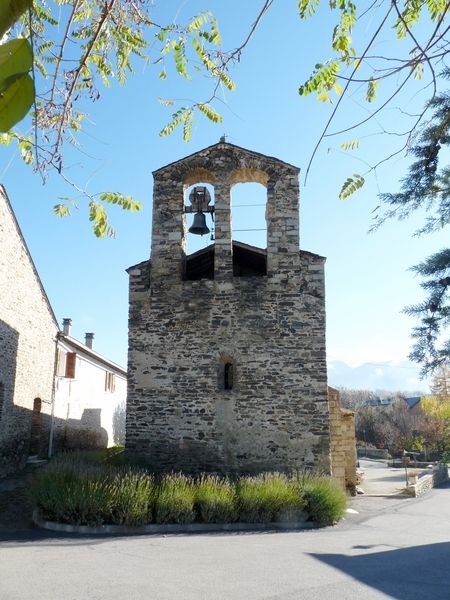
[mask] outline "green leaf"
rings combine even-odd
[[[27,73],[32,67],[33,55],[31,46],[26,39],[20,38],[22,39],[14,39],[0,45],[0,82],[4,81],[14,75]]]
[[[339,199],[343,200],[350,196],[364,185],[365,179],[361,175],[357,174],[353,174],[353,176],[346,179],[343,185],[339,194]]]
[[[13,141],[14,137],[15,136],[11,133],[7,132],[5,133],[1,133],[0,136],[0,144],[4,145],[8,145]]]
[[[30,138],[21,138],[18,144],[18,148],[20,149],[22,158],[25,163],[29,165],[33,163],[33,147]]]
[[[7,132],[18,122],[25,117],[34,101],[35,95],[34,85],[31,77],[27,74],[23,74],[18,77],[14,77],[12,83],[8,84],[9,80],[3,82],[3,89],[0,93],[0,132]]]
[[[25,12],[32,6],[32,0],[1,0],[0,5],[0,39],[5,34],[20,17]]]
[[[305,96],[311,93],[315,92],[320,95],[323,92],[330,92],[336,84],[336,77],[340,69],[340,60],[334,60],[323,64],[316,64],[315,69],[309,79],[302,85],[300,87],[298,91],[299,95]],[[320,99],[321,101],[328,100],[325,96]]]
[[[198,105],[197,103],[197,108],[211,120],[212,122],[217,123],[222,122],[222,116],[213,109],[209,104],[199,103]]]
[[[160,137],[165,137],[171,134],[177,126],[178,127],[183,121],[183,116],[186,114],[187,110],[185,107],[183,107],[173,114],[172,115],[172,119],[159,133]]]
[[[184,122],[183,129],[183,138],[185,142],[190,142],[193,120],[193,110],[186,112],[183,118]]]
[[[305,19],[312,16],[316,11],[320,0],[298,0],[298,7],[300,18]]]
[[[369,80],[367,89],[366,98],[367,101],[370,102],[374,101],[376,99],[377,89],[379,84],[377,80],[374,80],[372,76]]]
[[[212,15],[213,14],[209,11],[206,12],[201,14],[193,18],[193,19],[188,25],[186,29],[187,33],[200,29],[200,27],[208,22]]]
[[[130,196],[124,196],[123,194],[116,192],[104,192],[100,194],[100,200],[107,203],[112,204],[116,204],[125,210],[128,210],[132,212],[137,212],[143,208],[143,205],[132,197]]]
[[[358,149],[357,148],[359,147],[360,141],[356,139],[351,141],[343,143],[340,146],[341,149],[345,151]]]
[[[423,72],[423,67],[421,63],[419,63],[415,66],[414,71],[414,78],[418,80],[419,80],[422,78]]]
[[[211,24],[211,43],[215,44],[216,45],[220,45],[221,43],[221,37],[219,32],[218,27],[217,19],[213,18],[212,17]]]
[[[37,16],[38,21],[45,22],[51,25],[58,25],[58,21],[53,17],[50,10],[42,4],[41,5],[37,2],[34,2],[33,8],[36,18]]]
[[[53,213],[57,216],[61,217],[61,218],[65,217],[70,216],[70,211],[69,207],[65,204],[58,204],[53,206]]]
[[[115,232],[113,228],[109,225],[108,218],[105,210],[103,206],[99,202],[91,201],[89,204],[89,220],[93,223],[92,228],[96,237],[102,238],[107,237],[115,237]]]
[[[228,90],[233,91],[236,89],[236,85],[234,81],[228,76],[228,74],[223,71],[222,70],[219,74],[219,78],[220,80],[225,86]]]
[[[175,44],[173,48],[173,55],[177,72],[182,76],[187,79],[190,77],[187,71],[187,60],[184,41],[183,43],[182,39],[180,42]]]
[[[331,100],[328,93],[324,91],[319,94],[318,93],[317,99],[322,102],[327,102],[331,103]]]

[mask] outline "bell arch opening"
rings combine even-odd
[[[183,237],[185,252],[183,275],[183,280],[214,279],[214,188],[212,184],[204,181],[196,181],[191,176],[188,181],[195,181],[189,185],[185,185],[184,199]]]
[[[266,217],[267,199],[266,178],[264,173],[258,171],[254,172],[250,170],[254,177],[258,177],[258,181],[253,180],[245,181],[242,174],[232,188],[231,211],[233,249],[233,274],[238,277],[261,276],[267,275],[267,222]]]

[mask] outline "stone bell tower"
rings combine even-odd
[[[190,472],[207,471],[237,473],[308,468],[330,469],[330,444],[325,345],[324,258],[299,249],[299,168],[229,143],[222,138],[218,143],[155,171],[151,259],[127,269],[130,277],[129,360],[126,451],[144,458],[157,470],[178,469]],[[267,249],[261,249],[231,240],[231,191],[235,183],[258,182],[267,188]],[[194,229],[203,230],[207,213],[214,213],[215,243],[189,256],[186,252],[186,213],[195,212]],[[213,190],[214,204],[211,200],[208,188]]]

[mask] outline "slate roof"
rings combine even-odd
[[[418,396],[416,397],[405,398],[405,402],[406,402],[409,408],[413,408],[415,406],[420,403],[422,397]]]
[[[75,349],[80,351],[94,359],[125,377],[127,376],[127,371],[123,367],[112,361],[108,359],[103,356],[76,339],[72,337],[67,335],[60,331],[58,334],[58,339]]]

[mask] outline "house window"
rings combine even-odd
[[[65,375],[65,377],[71,379],[75,378],[76,366],[76,353],[74,352],[70,352],[66,354]]]
[[[57,355],[56,376],[61,377],[65,377],[66,369],[66,353],[63,351],[58,349]]]
[[[105,372],[105,391],[113,393],[115,392],[115,374],[111,372]]]

